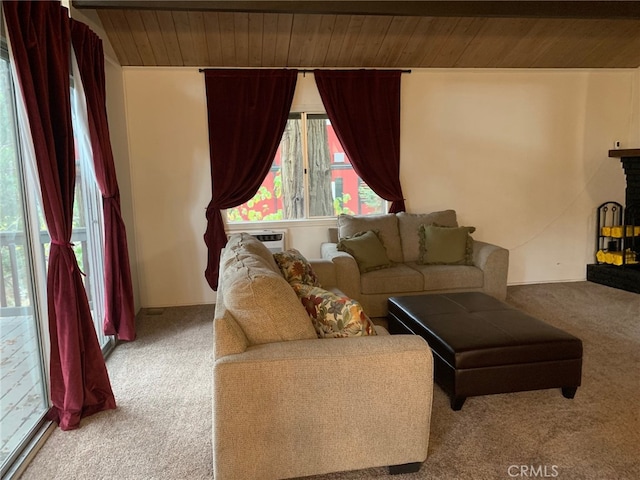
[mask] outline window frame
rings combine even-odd
[[[90,300],[91,316],[96,331],[96,335],[105,359],[115,347],[115,336],[103,334],[103,321],[105,313],[104,254],[105,254],[103,200],[96,178],[86,107],[86,100],[82,84],[75,81],[74,76],[80,76],[75,57],[72,60],[72,74],[70,80],[71,90],[70,94],[75,155],[76,159],[76,182],[74,196],[74,214],[84,212],[85,233],[87,238],[84,247],[88,250],[82,252],[88,263],[84,268],[86,270],[83,280],[86,292]],[[82,201],[82,208],[78,203]]]

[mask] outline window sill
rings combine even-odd
[[[313,219],[287,220],[279,221],[242,222],[226,223],[225,228],[228,233],[235,232],[246,231],[247,229],[254,230],[268,230],[288,228],[323,227],[333,227],[337,226],[337,221],[336,217],[329,217],[331,218]]]

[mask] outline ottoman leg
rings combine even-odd
[[[562,387],[562,393],[565,398],[569,399],[573,399],[577,391],[577,387]]]
[[[466,397],[451,397],[450,403],[452,410],[457,411],[461,410],[464,403],[465,403]]]
[[[390,475],[395,475],[407,473],[414,473],[419,471],[422,464],[422,462],[416,462],[410,463],[390,466],[388,467]]]

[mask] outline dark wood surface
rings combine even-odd
[[[609,150],[608,156],[612,158],[638,157],[640,157],[640,148],[635,149],[621,149]]]
[[[471,17],[478,16],[497,17],[572,18],[640,18],[640,3],[636,1],[621,1],[613,0],[603,1],[585,0],[561,1],[462,1],[458,0],[422,1],[309,1],[240,1],[138,0],[72,0],[72,5],[76,8],[129,8],[133,9],[223,11],[273,13],[291,13],[368,15],[437,16],[460,16]]]
[[[238,67],[397,68],[638,68],[640,64],[640,2],[592,1],[536,1],[528,2],[506,1],[483,2],[448,1],[404,2],[349,1],[219,2],[199,1],[73,0],[73,8],[95,9],[121,65],[154,66]]]

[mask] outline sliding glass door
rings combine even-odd
[[[37,299],[42,286],[36,283],[36,279],[44,277],[44,252],[40,239],[37,215],[30,215],[28,199],[31,192],[26,191],[17,138],[16,121],[8,61],[5,53],[0,60],[0,260],[1,267],[0,293],[0,476],[4,477],[7,470],[41,424],[48,407],[48,398],[45,366],[43,356],[42,314]]]

